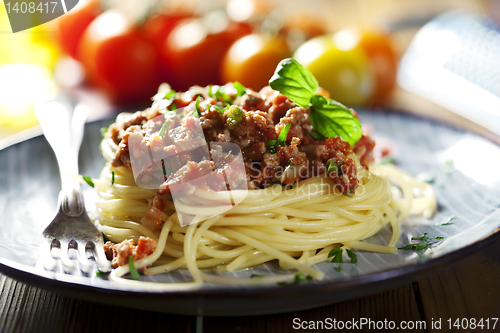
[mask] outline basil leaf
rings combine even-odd
[[[304,67],[294,59],[288,58],[280,62],[277,67],[274,74],[269,81],[270,86],[284,95],[300,106],[306,108],[308,107],[311,99],[316,93],[318,89],[318,83],[315,77]]]
[[[345,141],[352,145],[353,145],[362,137],[361,125],[359,121],[351,112],[347,107],[337,102],[318,95],[316,95],[311,98],[311,106],[310,119],[312,126],[325,137],[340,137]]]
[[[130,274],[132,278],[133,279],[138,280],[140,278],[140,274],[139,273],[135,267],[133,263],[133,255],[129,256],[129,266]]]

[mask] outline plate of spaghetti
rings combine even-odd
[[[39,233],[52,212],[46,208],[56,206],[48,194],[22,192],[23,186],[11,188],[18,195],[24,194],[23,203],[29,202],[22,214],[21,203],[5,206],[0,228],[0,267],[5,273],[37,285],[108,303],[125,298],[127,306],[164,312],[217,315],[270,313],[303,309],[355,297],[403,283],[452,261],[498,238],[500,197],[495,170],[489,167],[500,155],[500,149],[481,137],[423,119],[396,113],[359,113],[333,100],[320,88],[312,75],[293,59],[285,59],[278,66],[269,86],[256,93],[236,82],[220,86],[194,87],[179,93],[163,83],[149,109],[132,113],[121,113],[117,118],[88,124],[81,154],[81,171],[93,177],[74,175],[94,188],[86,187],[86,202],[106,241],[104,249],[113,266],[111,273],[95,272],[78,276],[46,271],[38,265]],[[18,179],[43,187],[47,178],[55,181],[48,189],[57,198],[57,171],[53,159],[40,158],[40,172],[31,174],[33,165],[1,174],[0,185]],[[0,151],[0,163],[13,163],[11,157],[26,153],[36,156],[50,150],[42,138],[36,138]]]

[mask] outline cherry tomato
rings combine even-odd
[[[193,17],[192,14],[185,12],[174,13],[154,15],[147,19],[143,26],[141,28],[141,32],[152,44],[156,48],[158,56],[161,54],[163,45],[173,29],[175,28],[178,23],[185,19]],[[159,68],[161,80],[163,82],[171,82],[172,78],[165,62],[160,61]]]
[[[372,96],[374,87],[374,77],[367,57],[361,49],[355,45],[336,40],[334,42],[334,36],[330,35],[324,35],[312,39],[300,46],[293,57],[311,71],[318,81],[319,85],[328,91],[332,98],[348,106],[365,105]]]
[[[358,30],[350,29],[337,32],[337,35],[344,36],[341,38],[348,38],[353,39],[358,46],[362,49],[368,57],[375,75],[376,84],[374,93],[371,101],[375,103],[383,101],[395,86],[397,73],[397,62],[395,53],[391,43],[387,35],[379,31],[373,30]]]
[[[180,22],[172,31],[164,43],[162,48],[161,55],[163,61],[172,79],[169,82],[174,89],[181,90],[185,90],[194,85],[223,84],[220,75],[221,62],[224,55],[231,45],[238,39],[252,32],[249,25],[242,23],[220,20],[211,25],[206,23],[206,20],[200,19],[187,19]]]
[[[80,40],[83,33],[88,26],[100,13],[100,5],[98,1],[94,0],[90,0],[86,1],[81,1],[70,11],[55,20],[55,36],[62,51],[77,60],[77,51]]]
[[[230,48],[223,59],[221,76],[224,82],[231,82],[238,81],[245,86],[257,91],[267,85],[269,80],[273,74],[276,67],[281,60],[290,56],[290,51],[285,41],[282,37],[273,37],[260,34],[252,34],[244,37],[235,42]]]
[[[158,66],[158,57],[154,46],[145,38],[139,32],[124,15],[117,11],[111,10],[102,14],[93,21],[84,33],[79,48],[79,56],[91,83],[104,90],[117,102],[137,102],[149,99],[156,90],[160,82]]]
[[[189,13],[185,12],[172,12],[174,13],[162,14],[156,14],[148,18],[145,22],[141,29],[142,34],[156,47],[160,50],[164,41],[179,22],[187,18],[193,17],[193,15]]]

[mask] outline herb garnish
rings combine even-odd
[[[340,103],[316,94],[319,86],[317,81],[311,73],[294,59],[288,58],[281,61],[278,65],[274,74],[269,81],[271,88],[278,91],[289,98],[301,107],[310,108],[310,121],[314,128],[324,137],[339,137],[353,145],[360,139],[362,135],[360,122],[347,107]]]
[[[101,233],[103,237],[103,242],[105,243],[109,241],[111,240],[105,235],[105,234],[101,232]]]
[[[233,83],[233,87],[236,89],[237,93],[237,96],[242,96],[246,94],[246,89],[240,82],[236,81]]]
[[[154,174],[164,174],[162,175],[167,176],[167,169],[169,170],[168,174],[172,173],[174,171],[169,167],[168,167],[163,164],[162,165],[162,169],[159,169],[151,172]]]
[[[431,184],[435,182],[436,180],[436,176],[431,172],[423,172],[417,175],[417,179],[418,179],[421,181]]]
[[[231,104],[232,102],[231,98],[224,92],[222,91],[222,87],[215,85],[213,86],[209,86],[208,93],[209,97],[215,97],[218,101],[225,102]]]
[[[195,109],[194,114],[198,116],[201,116],[200,102],[200,96],[197,96],[195,103]]]
[[[224,107],[217,105],[211,105],[210,108],[210,110],[214,109],[219,113],[223,113],[228,109],[229,105],[225,107]]]
[[[159,92],[152,97],[151,99],[154,101],[159,101],[165,99],[169,99],[167,100],[173,101],[174,98],[176,94],[176,91],[172,89],[167,90],[169,91],[163,91]]]
[[[448,225],[454,224],[451,221],[457,218],[455,217],[457,216],[452,215],[450,216],[444,217],[442,221],[435,226],[439,226]]]
[[[396,161],[395,160],[393,157],[389,157],[384,159],[378,164],[383,165],[392,164]]]
[[[343,263],[343,249],[339,246],[337,246],[334,248],[329,252],[327,257],[329,258],[333,257],[331,261],[333,263]],[[351,264],[356,264],[357,262],[357,257],[355,253],[348,249],[345,250],[347,254],[351,260]],[[341,270],[341,266],[339,266],[335,269],[340,272]]]
[[[90,186],[93,188],[95,187],[95,186],[92,180],[89,176],[82,176],[83,180]]]
[[[451,159],[447,159],[449,160],[444,161],[441,166],[442,171],[447,174],[451,174],[454,170],[455,169],[454,165],[454,161]]]
[[[115,173],[113,169],[111,172],[112,176],[111,183],[111,185],[114,185],[115,179]]]
[[[325,174],[330,175],[333,171],[335,175],[340,175],[342,174],[342,170],[335,161],[334,159],[329,159],[325,165],[326,169],[327,169]]]
[[[129,266],[130,274],[132,278],[133,279],[138,280],[140,278],[140,274],[139,273],[135,267],[133,263],[133,255],[129,256]]]
[[[268,152],[272,153],[276,153],[276,148],[279,146],[284,146],[286,145],[286,141],[291,124],[286,124],[281,130],[277,140],[268,140],[268,141],[267,145],[270,146]]]
[[[445,238],[441,236],[433,237],[427,237],[428,233],[424,233],[421,235],[416,237],[412,237],[411,240],[416,240],[421,242],[405,245],[407,246],[405,246],[398,249],[407,250],[420,251],[431,247],[436,245],[438,243],[444,239]]]
[[[329,258],[333,257],[331,261],[333,263],[343,263],[342,253],[343,251],[341,247],[340,246],[336,246],[329,252],[327,257]]]
[[[265,275],[257,274],[253,274],[249,277],[252,278],[261,278],[266,277]]]
[[[297,285],[307,280],[308,281],[314,280],[313,279],[313,277],[302,273],[297,273],[295,276],[293,281],[288,283],[289,282],[278,282],[277,284],[281,286]]]
[[[357,263],[357,257],[355,253],[348,249],[346,249],[347,254],[351,260],[352,265]]]

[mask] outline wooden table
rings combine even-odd
[[[416,279],[414,282],[377,294],[309,310],[283,314],[249,317],[203,317],[181,316],[143,311],[83,301],[30,286],[7,277],[0,274],[0,332],[187,332],[294,332],[294,318],[298,318],[302,321],[318,321],[330,318],[342,321],[364,318],[374,321],[393,321],[398,325],[403,321],[411,321],[417,325],[417,321],[425,321],[427,327],[409,331],[420,332],[466,332],[471,330],[448,329],[448,318],[454,323],[457,318],[484,318],[500,318],[500,240],[488,247],[457,262],[452,266],[441,270],[434,274]],[[431,323],[441,319],[441,329],[431,329]],[[490,320],[490,330],[477,330],[494,332],[491,325],[495,321]],[[365,326],[361,331],[366,332],[374,331]],[[500,322],[495,330],[500,331]]]

